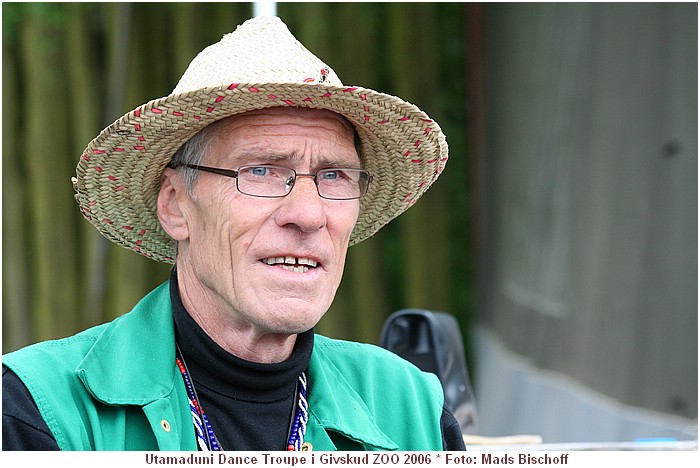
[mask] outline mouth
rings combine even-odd
[[[261,259],[260,261],[267,265],[280,267],[288,271],[296,273],[305,273],[318,267],[318,262],[308,257],[281,256],[279,257],[272,257]]]

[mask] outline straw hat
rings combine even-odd
[[[156,213],[156,202],[163,170],[179,147],[207,125],[222,118],[256,109],[285,106],[327,109],[343,115],[355,126],[361,141],[360,154],[365,169],[374,175],[368,193],[360,201],[360,216],[351,236],[350,245],[366,239],[413,204],[440,175],[448,158],[448,148],[441,128],[417,107],[396,97],[360,87],[343,85],[335,72],[298,42],[278,17],[257,17],[247,21],[219,42],[204,49],[191,63],[174,90],[169,96],[148,102],[115,121],[90,142],[79,160],[76,177],[73,182],[81,212],[105,237],[118,244],[158,261],[173,263],[177,244],[160,226]]]

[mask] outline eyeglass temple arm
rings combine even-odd
[[[201,166],[192,164],[183,164],[182,166],[202,171],[216,174],[224,176],[233,178],[237,178],[239,173],[238,171],[218,168],[214,168],[205,166]]]

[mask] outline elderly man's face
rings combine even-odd
[[[186,226],[186,234],[181,234],[178,268],[189,270],[184,277],[198,289],[189,284],[185,288],[194,301],[207,303],[199,306],[212,308],[237,329],[249,327],[258,332],[292,334],[306,331],[315,325],[330,306],[341,279],[350,236],[359,214],[359,200],[336,201],[320,198],[312,178],[298,178],[291,192],[284,198],[256,198],[237,191],[235,179],[201,171],[194,187],[194,199],[177,196]],[[360,168],[360,161],[354,145],[354,132],[345,119],[330,111],[286,108],[275,108],[246,113],[229,119],[218,131],[203,165],[234,170],[244,165],[274,165],[292,168],[299,173],[313,173],[322,168],[337,167]],[[278,263],[280,258],[291,258],[298,267],[294,268]]]

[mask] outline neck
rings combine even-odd
[[[227,307],[225,301],[217,300],[217,296],[198,282],[190,281],[184,268],[177,267],[177,279],[181,300],[186,310],[193,319],[214,342],[227,352],[239,358],[253,362],[270,364],[284,361],[291,356],[296,342],[297,334],[278,333],[260,328],[241,318],[242,314],[230,307]]]
[[[207,319],[191,313],[192,317],[210,338],[223,349],[234,356],[248,361],[267,364],[282,362],[291,356],[298,335],[289,335],[270,333],[263,334],[250,330],[243,330],[233,327],[228,327],[209,326]],[[189,311],[189,307],[185,302],[185,306]]]

